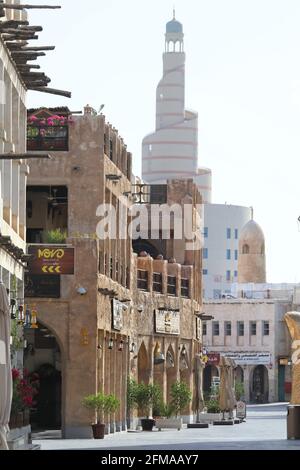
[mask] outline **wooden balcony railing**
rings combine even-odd
[[[27,150],[32,151],[69,151],[69,129],[68,125],[56,125],[52,126],[42,125],[27,125]]]

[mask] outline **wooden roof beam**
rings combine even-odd
[[[72,95],[71,92],[67,91],[61,90],[45,87],[30,87],[28,88],[34,91],[37,91],[45,93],[52,94],[60,96],[65,96],[63,97],[71,98]]]
[[[3,160],[13,160],[42,159],[51,159],[51,156],[47,153],[28,153],[24,152],[26,153],[8,153],[0,154],[0,161]]]
[[[0,4],[0,8],[3,9],[13,9],[17,10],[30,9],[61,9],[61,6],[47,5],[40,5],[20,4],[12,4],[2,3],[4,4]]]
[[[9,20],[7,21],[0,21],[0,30],[7,28],[15,27],[20,25],[24,26],[28,26],[29,25],[29,21],[21,20]],[[1,4],[0,7],[1,9]]]

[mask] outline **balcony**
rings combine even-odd
[[[27,151],[69,151],[69,125],[53,125],[29,124],[27,127]]]

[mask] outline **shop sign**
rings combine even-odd
[[[155,313],[155,329],[156,333],[161,334],[173,335],[180,336],[180,312],[174,311],[157,310]]]
[[[231,352],[229,353],[221,353],[222,356],[229,358],[233,360],[234,360],[237,365],[264,365],[268,366],[272,364],[271,355],[270,353],[266,352]]]
[[[27,273],[25,275],[25,298],[40,298],[59,299],[61,296],[61,291],[60,276],[56,275],[57,276],[31,275]]]
[[[202,339],[202,322],[200,318],[196,318],[196,339],[199,341],[203,340]]]
[[[247,414],[247,410],[246,403],[241,401],[238,401],[236,407],[236,417],[243,420],[245,419]]]
[[[115,299],[113,299],[112,302],[112,329],[117,331],[121,331],[123,328],[123,314],[124,306],[122,303]]]
[[[219,366],[220,362],[220,357],[221,357],[219,353],[208,353],[208,361],[207,363],[208,365]]]
[[[74,275],[75,252],[74,248],[68,248],[64,246],[44,245],[39,246],[29,246],[28,253],[33,256],[29,263],[29,272],[33,275]]]

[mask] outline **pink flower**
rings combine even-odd
[[[33,115],[31,116],[30,116],[28,120],[31,122],[35,122],[39,119],[35,116]]]
[[[12,376],[13,380],[19,379],[20,378],[20,374],[19,370],[15,369],[12,369]]]

